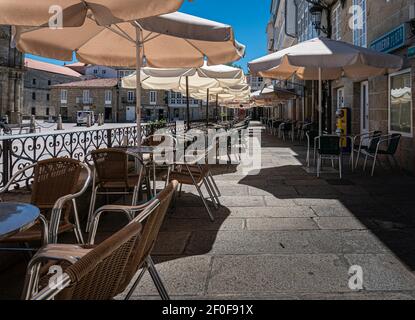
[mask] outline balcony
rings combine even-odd
[[[76,104],[81,105],[86,105],[84,106],[92,105],[94,100],[92,99],[94,98],[87,98],[81,97],[77,97],[76,100]]]

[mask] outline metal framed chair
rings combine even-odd
[[[393,134],[389,135],[380,136],[376,138],[371,140],[368,150],[362,150],[362,153],[365,157],[364,167],[363,170],[366,170],[367,163],[369,158],[373,158],[373,163],[371,171],[371,175],[373,178],[375,170],[377,161],[380,155],[383,155],[392,158],[396,166],[399,167],[398,163],[395,157],[397,151],[399,146],[402,135],[400,134]],[[387,149],[381,149],[381,145],[387,145]]]
[[[327,135],[325,136],[319,136],[317,139],[318,147],[317,152],[318,150],[317,171],[317,177],[320,177],[321,171],[323,164],[323,160],[331,160],[334,167],[334,160],[338,160],[339,164],[339,171],[340,179],[342,179],[342,151],[340,145],[341,140],[339,136],[335,135]]]
[[[145,182],[147,186],[147,190],[150,192],[150,185],[145,165],[140,155],[131,153],[121,149],[97,149],[90,153],[94,166],[93,177],[92,192],[86,230],[88,233],[90,229],[91,217],[95,209],[96,201],[98,195],[127,195],[132,194],[132,205],[136,205],[138,201],[139,193],[141,189],[141,184]],[[130,174],[129,161],[130,157],[134,159],[136,165],[140,168],[135,168],[138,173]]]
[[[370,145],[370,142],[374,139],[376,140],[382,136],[382,131],[373,131],[371,132],[362,134],[354,136],[353,139],[352,144],[353,150],[352,152],[357,155],[355,163],[355,168],[359,167],[358,166],[362,150],[368,150]]]
[[[307,140],[307,157],[306,155],[307,163],[307,167],[310,167],[311,163],[311,148],[313,148],[313,150],[317,150],[315,148],[316,138],[320,137],[317,131],[308,131],[304,134],[306,134]],[[313,158],[315,161],[316,157],[316,154],[314,154]]]
[[[12,185],[18,185],[19,178],[26,177],[27,187],[31,193],[31,198],[30,202],[41,210],[42,214],[39,223],[25,231],[8,238],[2,240],[1,243],[27,243],[35,241],[41,241],[44,243],[57,243],[59,234],[73,230],[79,244],[84,242],[80,225],[76,200],[79,197],[85,192],[89,185],[91,178],[91,172],[88,166],[74,159],[62,158],[54,158],[41,161],[26,167],[15,174],[0,192],[2,194],[9,190]],[[73,223],[71,220],[71,214],[73,211]],[[32,173],[28,173],[31,169]]]
[[[142,206],[118,206],[108,205],[99,209],[94,213],[92,227],[87,246],[63,245],[46,246],[35,256],[29,264],[22,298],[29,299],[48,299],[57,295],[63,288],[46,288],[38,294],[39,286],[39,280],[48,270],[42,270],[42,266],[50,267],[50,262],[63,262],[75,265],[83,260],[93,252],[99,251],[106,246],[115,247],[114,242],[119,241],[129,233],[129,229],[139,226],[140,235],[124,249],[129,254],[114,260],[113,276],[109,275],[108,294],[98,299],[109,299],[125,291],[140,269],[142,270],[126,295],[126,299],[130,298],[146,271],[148,271],[162,299],[168,300],[169,296],[155,267],[151,254],[161,226],[171,202],[174,193],[177,188],[177,182],[173,182],[154,199]],[[97,246],[94,245],[97,230],[101,215],[105,212],[119,212],[124,213],[130,222],[128,226],[124,228],[116,234]],[[82,296],[75,296],[59,294],[58,298],[82,299],[95,299],[95,286],[85,288],[93,291]],[[74,286],[66,276],[61,286]],[[94,281],[105,281],[98,279]]]
[[[143,226],[138,222],[133,222],[94,248],[85,249],[81,247],[63,245],[59,247],[47,246],[40,250],[29,263],[22,299],[29,300],[106,300],[113,299],[119,292],[119,287],[122,282],[134,251],[140,240],[140,234]],[[60,275],[54,277],[49,274],[49,270],[60,271]]]
[[[214,222],[214,217],[205,198],[201,189],[202,185],[204,185],[215,208],[217,211],[219,208],[220,202],[216,193],[211,189],[213,189],[207,177],[208,175],[208,170],[204,169],[202,165],[206,163],[206,153],[202,152],[201,154],[187,154],[180,160],[175,162],[175,168],[171,172],[169,178],[170,182],[176,180],[181,185],[194,185],[200,197],[211,221]],[[179,191],[181,193],[181,187]]]

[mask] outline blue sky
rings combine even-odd
[[[235,63],[241,65],[246,71],[247,62],[266,54],[266,27],[269,17],[270,0],[191,0],[193,1],[185,0],[185,2],[180,10],[182,12],[202,17],[208,19],[228,24],[234,27],[236,38],[237,40],[247,46],[247,50],[245,58]],[[58,64],[62,64],[64,62],[26,55],[29,57]]]

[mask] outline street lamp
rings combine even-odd
[[[309,9],[311,16],[312,14],[313,23],[315,27],[316,30],[322,30],[321,24],[322,20],[322,16],[324,8],[319,4],[313,4],[313,6]]]

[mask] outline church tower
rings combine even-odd
[[[23,55],[16,49],[11,47],[11,26],[0,26],[0,120],[7,115],[10,123],[17,123],[21,121],[21,115],[23,104],[23,78],[24,68]]]

